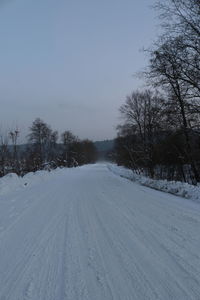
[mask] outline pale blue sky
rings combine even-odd
[[[27,129],[35,118],[39,117],[61,132],[65,129],[69,129],[82,138],[89,138],[98,140],[115,137],[115,128],[119,121],[118,109],[126,97],[132,90],[141,86],[142,82],[132,76],[136,72],[140,71],[147,63],[147,59],[141,49],[150,45],[155,38],[157,21],[155,12],[149,7],[155,2],[151,0],[32,0],[0,0],[0,100],[1,104],[0,117],[0,124],[7,128],[18,125],[22,132],[22,136],[27,135]]]

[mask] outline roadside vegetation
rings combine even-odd
[[[169,0],[167,1],[159,1],[155,7],[159,13],[161,21],[162,33],[157,39],[152,47],[148,50],[149,56],[149,64],[143,74],[147,83],[147,89],[134,91],[126,98],[125,102],[120,108],[120,113],[123,121],[117,128],[118,136],[115,142],[115,151],[114,156],[117,163],[132,169],[136,172],[157,179],[177,180],[191,183],[196,185],[200,180],[200,2],[195,0]]]
[[[18,143],[20,132],[18,129],[11,131],[7,134],[1,132],[0,139],[0,176],[4,176],[8,173],[15,173],[21,176],[29,172],[33,172],[44,169],[49,170],[59,167],[76,167],[81,165],[95,162],[96,158],[96,149],[94,143],[89,140],[81,140],[70,131],[65,131],[59,136],[58,132],[51,129],[51,127],[38,117],[32,124],[29,130],[29,133],[27,137],[27,143],[24,145],[19,145]]]

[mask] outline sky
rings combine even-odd
[[[21,132],[21,141],[23,142],[30,126],[35,118],[40,117],[54,129],[59,131],[70,130],[81,138],[88,138],[94,140],[101,140],[113,138],[116,134],[116,126],[120,121],[119,108],[124,102],[127,95],[131,93],[134,89],[143,88],[144,83],[134,75],[141,70],[148,64],[148,58],[142,49],[150,46],[155,39],[157,32],[157,24],[156,13],[151,7],[155,0],[4,0],[0,0],[0,125],[1,130],[9,130],[17,126]]]

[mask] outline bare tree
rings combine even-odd
[[[190,131],[199,129],[200,97],[200,61],[199,57],[200,53],[200,2],[195,0],[169,0],[165,1],[159,1],[157,5],[163,19],[164,34],[157,42],[151,52],[151,57],[147,77],[153,82],[154,86],[163,88],[167,93],[170,106],[177,119],[179,128],[182,128],[185,138],[185,146],[187,159],[191,166],[194,177],[193,183],[200,181],[200,176],[197,167],[195,163],[191,144]]]
[[[0,132],[0,176],[2,176],[6,175],[6,173],[10,171],[10,154],[8,146],[9,138],[8,134],[4,132]]]
[[[200,58],[199,60],[200,52],[200,2],[197,0],[167,0],[165,1],[161,0],[157,3],[156,7],[159,11],[162,21],[162,25],[164,29],[164,33],[161,38],[161,40],[170,38],[171,43],[174,39],[172,46],[178,48],[180,54],[178,58],[177,65],[178,63],[181,72],[179,74],[179,79],[186,83],[188,87],[193,98],[193,100],[200,97]]]
[[[45,162],[48,158],[49,152],[49,145],[51,141],[52,135],[52,131],[49,125],[48,125],[43,121],[39,118],[37,118],[33,123],[31,127],[30,128],[30,133],[28,136],[28,141],[32,143],[35,150],[35,153],[38,158],[38,163],[41,164]]]
[[[127,131],[133,136],[138,136],[134,139],[135,143],[135,147],[127,147],[127,150],[129,153],[130,158],[134,166],[138,160],[146,162],[151,175],[153,178],[153,149],[155,141],[155,135],[161,128],[163,115],[162,114],[163,103],[163,98],[157,94],[153,93],[149,90],[145,90],[147,91],[141,92],[137,91],[128,96],[124,104],[120,107],[120,111],[121,115],[124,120],[124,124],[120,127],[118,127],[118,135],[122,134]]]
[[[18,128],[15,129],[9,132],[9,136],[11,140],[13,148],[12,151],[12,163],[13,171],[19,174],[20,172],[20,165],[17,148],[17,142],[19,137],[19,133],[20,133]]]
[[[74,157],[74,151],[71,149],[73,148],[72,146],[74,143],[79,141],[77,137],[70,131],[64,131],[61,135],[61,140],[63,144],[63,159],[64,163],[68,166],[72,166],[71,165],[74,160],[73,155]]]

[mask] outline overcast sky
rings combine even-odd
[[[139,88],[143,84],[132,75],[141,70],[147,63],[147,59],[141,49],[150,45],[155,38],[157,21],[155,12],[150,6],[155,2],[152,0],[0,0],[0,125],[4,128],[10,128],[16,125],[21,129],[23,138],[27,133],[27,129],[36,117],[40,117],[58,131],[71,130],[81,138],[89,138],[95,140],[109,139],[115,137],[115,128],[119,121],[118,109],[127,95],[135,88]]]

